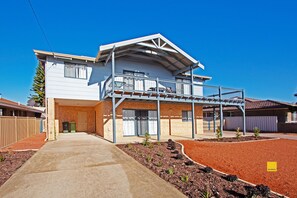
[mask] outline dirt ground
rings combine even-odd
[[[0,152],[11,151],[11,150],[15,151],[20,150],[37,150],[41,148],[46,142],[47,141],[44,141],[46,137],[46,133],[43,132],[43,133],[38,134],[29,138],[27,138],[18,142],[15,143],[7,147],[0,149]]]
[[[184,140],[179,142],[185,146],[185,153],[190,157],[197,162],[214,168],[220,171],[230,174],[236,174],[239,178],[257,184],[264,184],[269,186],[272,190],[290,197],[297,197],[297,190],[296,186],[297,182],[297,140],[290,140],[280,139],[278,140],[272,140],[253,142],[231,143],[220,143]],[[267,172],[267,161],[277,161],[277,172]]]

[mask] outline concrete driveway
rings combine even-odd
[[[70,197],[166,197],[186,197],[171,185],[160,178],[152,172],[141,165],[113,145],[99,138],[83,133],[76,133],[74,134],[61,134],[59,140],[53,142],[49,142],[19,169],[4,185],[0,187],[0,197],[11,197],[16,198],[20,197],[24,198],[45,197],[65,198]]]

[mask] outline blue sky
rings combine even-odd
[[[54,51],[82,55],[95,56],[99,45],[156,33],[162,34],[205,65],[205,71],[197,70],[198,74],[213,76],[213,78],[208,84],[220,85],[229,87],[244,88],[248,97],[296,102],[296,98],[292,95],[297,92],[297,1],[202,1],[198,0],[188,1],[145,1],[91,1],[31,0]],[[44,39],[31,11],[27,0],[12,0],[0,2],[0,93],[6,98],[25,103],[29,95],[37,61],[32,49],[50,50]]]

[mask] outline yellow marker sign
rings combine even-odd
[[[276,172],[277,170],[277,162],[267,162],[267,172]]]

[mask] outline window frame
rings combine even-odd
[[[192,120],[192,111],[186,110],[182,110],[182,122],[191,122]],[[186,114],[186,116],[183,115]]]
[[[291,111],[291,122],[297,122],[297,111],[293,111],[292,113]]]
[[[64,77],[67,78],[77,79],[86,80],[88,78],[88,74],[87,65],[83,64],[75,63],[68,62],[64,62]],[[67,64],[72,65],[74,66],[75,70],[77,69],[75,68],[84,68],[86,72],[86,74],[84,78],[78,76],[77,78],[76,73],[76,71],[74,72],[75,76],[76,77],[71,76],[67,76],[66,74],[66,70]]]

